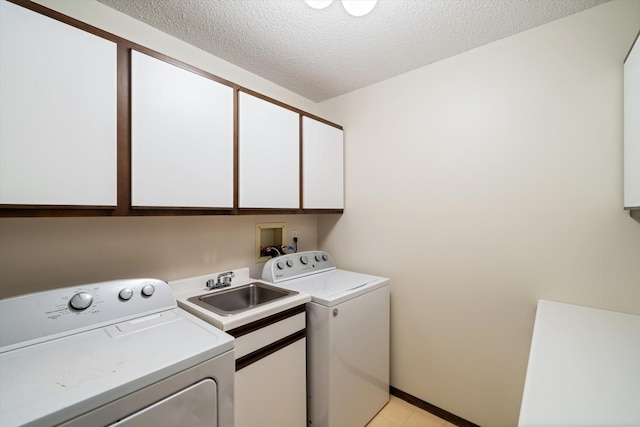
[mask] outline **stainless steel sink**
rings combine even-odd
[[[213,292],[189,298],[188,301],[223,316],[229,316],[247,311],[261,305],[275,301],[279,299],[298,294],[298,292],[279,288],[258,282],[248,284],[222,291]]]

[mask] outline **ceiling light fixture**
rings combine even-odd
[[[375,6],[378,0],[342,0],[342,4],[345,9],[350,15],[358,17],[363,16],[369,13]],[[329,6],[334,0],[304,0],[306,4],[315,9],[323,9]]]

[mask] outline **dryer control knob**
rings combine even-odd
[[[132,289],[128,288],[123,288],[119,293],[119,298],[122,300],[126,301],[132,298],[133,294],[134,293]]]
[[[300,260],[303,265],[306,265],[308,262],[308,257],[304,255],[300,257]]]
[[[324,261],[328,261],[328,256],[326,254],[322,254],[322,260]]]
[[[141,292],[143,296],[149,297],[154,294],[155,289],[156,288],[152,285],[146,285],[142,288]]]
[[[290,259],[286,261],[286,265],[289,267],[293,267],[294,263],[293,264],[293,260]]]
[[[76,310],[84,310],[89,307],[93,303],[93,299],[92,295],[86,292],[78,292],[71,298],[69,303],[72,308]]]
[[[284,264],[280,261],[276,263],[277,268],[280,270],[282,270],[284,268]]]

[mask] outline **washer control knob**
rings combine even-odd
[[[328,261],[328,256],[326,254],[322,254],[322,260],[324,261]]]
[[[308,262],[308,257],[304,255],[303,254],[300,258],[301,263],[304,265],[306,265]]]
[[[293,267],[294,263],[293,260],[290,259],[286,261],[286,265],[289,267]]]
[[[146,285],[142,288],[141,292],[143,296],[149,297],[154,294],[155,289],[156,288],[152,285]]]
[[[284,268],[284,264],[280,261],[279,260],[276,264],[277,268],[280,270],[282,270]]]
[[[122,300],[126,301],[132,298],[133,294],[134,293],[132,289],[128,288],[123,288],[119,293],[119,298]]]
[[[322,261],[322,256],[318,254],[319,255],[315,255],[315,260],[318,262]]]
[[[93,299],[92,295],[86,292],[78,292],[71,298],[69,303],[72,308],[79,311],[84,310],[89,307],[93,303]]]

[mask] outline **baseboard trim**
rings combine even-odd
[[[390,394],[395,396],[438,417],[447,421],[459,427],[481,427],[478,425],[473,423],[447,411],[429,403],[407,393],[392,386],[390,386]]]

